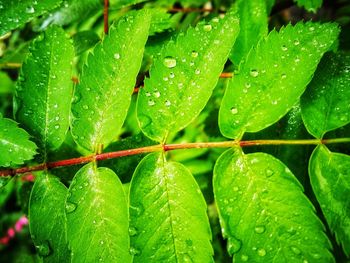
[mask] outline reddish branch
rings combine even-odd
[[[108,14],[109,0],[104,0],[104,9],[103,13],[104,17],[104,33],[107,34],[108,34],[109,27],[108,20]]]
[[[64,160],[45,163],[29,167],[25,167],[0,171],[0,176],[10,176],[36,171],[56,168],[59,167],[82,164],[94,161],[98,161],[126,156],[135,155],[145,153],[183,149],[206,148],[219,148],[242,147],[262,145],[316,145],[323,144],[346,143],[350,143],[350,138],[338,138],[336,139],[327,139],[321,140],[317,139],[301,140],[263,140],[241,141],[208,142],[186,143],[178,144],[154,145],[145,147],[98,154]]]

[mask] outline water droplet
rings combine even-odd
[[[274,173],[274,171],[268,168],[268,169],[265,170],[266,177],[271,177]]]
[[[35,10],[33,6],[28,6],[25,10],[26,13],[31,14],[35,12]]]
[[[189,255],[187,254],[183,254],[183,262],[193,262],[193,261]]]
[[[120,59],[120,54],[119,53],[115,53],[114,56],[115,59],[118,60]]]
[[[148,103],[149,106],[151,106],[155,105],[155,101],[153,100],[149,100]]]
[[[282,75],[281,73],[281,78],[284,79],[288,76],[287,75],[283,73]]]
[[[259,234],[260,234],[264,233],[266,229],[265,226],[264,226],[260,225],[262,226],[256,226],[255,228],[255,232]]]
[[[100,242],[100,245],[103,245],[104,243],[104,241],[102,239]]]
[[[284,45],[283,44],[281,48],[282,50],[283,51],[287,51],[289,49]]]
[[[85,110],[88,110],[89,108],[89,106],[85,104],[86,105],[84,105],[81,107]]]
[[[266,250],[262,248],[260,248],[260,250],[259,248],[257,252],[258,254],[258,255],[262,257],[266,255]]]
[[[168,67],[169,68],[173,68],[175,67],[177,62],[176,59],[170,56],[166,56],[168,57],[165,57],[163,62],[164,66]]]
[[[212,30],[212,27],[209,23],[208,25],[204,25],[203,27],[204,31],[207,31],[208,32]]]
[[[314,31],[315,29],[313,26],[309,28],[310,31]]]
[[[237,114],[238,113],[238,109],[236,107],[232,107],[230,110],[232,114]]]
[[[133,247],[130,247],[129,252],[131,255],[136,255],[140,253],[140,251]]]
[[[195,58],[198,57],[198,52],[196,51],[192,51],[191,53],[191,57]]]
[[[311,256],[315,259],[320,259],[321,258],[321,254],[317,253],[312,253]]]
[[[47,241],[45,241],[41,244],[36,246],[36,248],[40,256],[45,257],[47,257],[51,252],[51,248],[50,250],[49,242]]]
[[[296,46],[300,44],[300,42],[297,38],[295,41],[294,39],[294,45],[296,45]]]
[[[148,98],[149,96],[150,98],[151,94],[150,92],[146,92],[145,94]]]
[[[250,75],[253,77],[257,77],[259,74],[258,70],[254,69],[253,68],[250,72]]]
[[[294,246],[292,246],[290,247],[293,253],[297,255],[301,254],[301,253],[300,249]]]
[[[174,78],[175,76],[175,75],[172,71],[169,75],[170,78]]]
[[[242,244],[241,240],[238,239],[234,237],[230,237],[228,238],[227,249],[228,253],[232,256],[233,254],[238,252],[241,248]]]
[[[219,18],[216,17],[211,20],[215,23],[218,23],[219,22]]]
[[[171,104],[172,103],[168,100],[165,101],[165,106],[169,107]]]
[[[241,260],[245,262],[247,262],[249,257],[247,255],[243,254],[241,256]]]
[[[200,70],[198,69],[196,69],[195,72],[195,74],[198,74],[196,75],[200,74]]]
[[[161,95],[162,94],[158,91],[156,91],[152,94],[157,98],[159,98]]]
[[[59,123],[58,125],[57,123],[54,127],[55,129],[59,129],[60,127]]]
[[[137,235],[137,229],[134,227],[129,227],[129,234],[130,236],[134,236]]]
[[[163,77],[164,82],[165,81],[168,81],[168,77],[164,76],[166,77]]]
[[[69,202],[67,202],[65,207],[66,213],[71,213],[75,211],[77,207],[77,205],[73,203]]]

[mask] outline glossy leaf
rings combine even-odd
[[[334,54],[329,52],[322,60],[317,70],[313,79],[309,85],[308,88],[301,98],[302,116],[306,127],[310,134],[311,134],[317,138],[322,138],[326,132],[336,129],[350,123],[350,88],[350,55],[342,53]]]
[[[62,0],[47,0],[43,1],[23,0],[0,0],[0,37],[9,31],[21,26],[32,19],[41,15],[57,7],[61,4]]]
[[[236,2],[236,7],[240,20],[240,31],[236,41],[231,51],[230,58],[233,63],[238,66],[241,60],[245,59],[252,46],[256,45],[259,40],[267,35],[268,31],[268,18],[267,13],[266,0],[240,0]]]
[[[95,46],[100,40],[99,36],[93,31],[91,30],[89,31],[85,31],[77,32],[73,37],[74,46],[76,55],[80,55],[84,52]]]
[[[297,2],[298,6],[304,7],[308,11],[316,13],[317,9],[321,7],[322,5],[323,0],[295,0],[293,1]]]
[[[14,110],[16,118],[34,137],[37,143],[41,146],[44,156],[46,156],[47,151],[57,149],[64,141],[69,125],[69,120],[70,108],[73,85],[71,78],[72,67],[71,65],[74,55],[74,50],[63,29],[56,27],[52,27],[47,30],[42,38],[40,35],[33,43],[30,48],[30,53],[22,67],[19,79],[16,88],[16,94]]]
[[[65,211],[65,203],[68,190],[57,178],[47,173],[44,173],[37,177],[31,193],[29,204],[29,214],[30,232],[38,253],[43,258],[43,262],[70,262],[70,251],[68,250],[67,235]]]
[[[289,111],[304,91],[306,86],[309,82],[322,56],[331,46],[338,36],[339,30],[336,24],[327,23],[321,24],[311,22],[305,23],[300,22],[294,26],[289,25],[281,29],[279,32],[273,30],[267,37],[260,40],[256,47],[251,50],[245,62],[240,65],[239,73],[231,80],[227,88],[220,108],[219,119],[219,124],[222,134],[227,137],[236,139],[241,138],[244,132],[257,132],[269,126],[277,121]]]
[[[73,137],[77,144],[89,151],[94,152],[98,151],[101,146],[106,147],[112,142],[117,139],[122,125],[127,113],[136,79],[137,74],[140,68],[145,43],[147,39],[150,22],[150,14],[144,10],[137,13],[127,15],[123,18],[110,30],[109,35],[105,36],[103,42],[97,45],[92,53],[88,56],[87,63],[83,68],[82,75],[80,81],[75,90],[75,99],[72,106],[72,121],[71,125]]]
[[[36,153],[37,146],[33,142],[29,140],[30,136],[26,131],[18,127],[18,124],[14,121],[10,119],[0,117],[0,166],[6,167],[19,165],[25,163],[23,162],[33,158]]]
[[[349,201],[350,191],[350,156],[343,154],[330,152],[325,146],[318,146],[314,151],[310,159],[309,170],[310,178],[313,190],[320,205],[323,213],[331,230],[336,236],[337,242],[341,244],[347,256],[350,257],[350,205]]]
[[[90,163],[81,168],[75,176],[70,186],[66,204],[67,228],[69,247],[72,252],[72,258],[71,262],[119,262],[126,263],[131,261],[131,257],[129,253],[128,218],[128,213],[126,197],[121,182],[115,173],[107,168],[96,168],[96,163]]]
[[[153,64],[150,70],[150,78],[146,78],[144,88],[140,90],[138,99],[137,110],[138,117],[142,131],[150,138],[157,141],[165,141],[169,132],[179,131],[190,123],[200,112],[205,106],[210,97],[225,63],[239,30],[238,20],[231,10],[223,19],[215,18],[208,23],[199,23],[196,28],[191,28],[185,33],[180,33],[176,40],[170,40],[162,50],[159,56],[155,56]]]
[[[215,166],[213,183],[215,200],[218,207],[224,237],[228,238],[228,251],[233,257],[234,262],[287,262],[335,262],[329,250],[331,245],[324,232],[324,228],[320,220],[316,217],[313,206],[303,193],[302,187],[295,177],[284,164],[270,155],[263,153],[243,154],[240,149],[230,149],[219,158]]]
[[[131,251],[134,255],[134,262],[212,262],[211,233],[206,211],[206,204],[199,188],[195,180],[187,169],[179,163],[171,162],[167,162],[163,154],[159,153],[153,153],[145,157],[138,166],[133,176],[130,188],[130,223]]]

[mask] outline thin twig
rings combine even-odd
[[[104,8],[103,12],[104,18],[104,33],[107,34],[108,34],[109,27],[108,20],[108,12],[109,4],[109,0],[104,0]]]
[[[350,143],[350,138],[338,138],[334,139],[322,139],[324,140],[317,139],[295,140],[262,140],[240,141],[207,142],[186,143],[178,144],[169,144],[163,145],[161,144],[138,148],[105,153],[98,154],[75,158],[52,162],[36,165],[35,166],[4,170],[0,171],[0,176],[10,176],[36,171],[61,167],[82,164],[94,161],[98,161],[133,155],[163,151],[168,151],[184,149],[207,148],[219,148],[242,147],[262,145],[314,145],[327,144],[346,143]]]

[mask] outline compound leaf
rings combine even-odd
[[[71,65],[74,55],[74,50],[63,29],[56,27],[51,27],[45,32],[44,36],[39,36],[32,44],[30,48],[30,53],[22,67],[19,79],[16,87],[15,102],[14,110],[16,118],[34,137],[46,157],[47,151],[57,149],[64,141],[69,125],[70,106],[73,88],[73,84],[71,80],[72,65]]]
[[[325,133],[343,126],[350,122],[350,88],[350,56],[341,52],[337,54],[332,53],[326,54],[324,58],[322,59],[313,79],[309,85],[309,87],[301,98],[302,116],[306,127],[310,134],[311,134],[317,138],[322,138]]]
[[[335,233],[338,243],[341,243],[344,250],[347,256],[350,256],[350,204],[349,200],[350,192],[350,156],[343,154],[330,152],[325,146],[318,146],[314,151],[310,159],[309,170],[310,178],[312,187],[317,199],[320,204],[323,213],[332,232]]]
[[[66,204],[67,230],[69,246],[72,252],[72,262],[131,262],[131,257],[129,253],[128,217],[128,213],[126,197],[121,182],[115,173],[111,170],[107,168],[97,168],[95,163],[90,163],[81,168],[74,177],[69,189]]]
[[[43,1],[23,0],[0,0],[0,37],[6,33],[11,30],[19,27],[36,17],[37,17],[57,7],[61,4],[62,0],[47,0]]]
[[[249,53],[245,62],[240,65],[239,73],[230,81],[227,88],[220,108],[219,117],[219,124],[222,134],[227,137],[236,139],[241,138],[244,132],[257,132],[269,126],[277,121],[289,111],[304,91],[306,86],[309,82],[322,56],[331,46],[338,36],[339,30],[336,24],[329,23],[321,24],[310,22],[305,23],[300,22],[294,26],[288,25],[279,31],[272,31],[267,37],[260,40],[257,45]]]
[[[213,262],[212,256],[213,252],[210,242],[211,238],[211,233],[206,211],[206,206],[205,201],[195,180],[187,169],[179,163],[172,162],[168,162],[164,159],[164,155],[160,153],[153,153],[145,157],[138,166],[132,178],[130,189],[130,221],[131,251],[134,255],[134,262]]]
[[[19,165],[24,163],[24,161],[32,159],[36,153],[37,146],[29,140],[30,136],[26,131],[18,127],[18,124],[14,121],[10,119],[0,117],[0,166],[6,167]]]
[[[241,0],[236,2],[236,6],[237,10],[240,20],[240,31],[236,41],[230,54],[230,59],[234,64],[238,66],[240,61],[246,57],[250,49],[258,42],[260,38],[266,36],[268,32],[268,22],[267,9],[265,0]]]
[[[293,1],[297,2],[298,6],[304,7],[308,11],[316,13],[317,9],[321,7],[323,2],[323,0],[295,0]]]
[[[147,136],[156,141],[165,141],[169,132],[179,131],[190,123],[200,112],[204,107],[209,99],[221,73],[230,51],[238,34],[239,30],[238,20],[232,11],[227,13],[224,19],[215,18],[209,23],[199,23],[196,28],[189,28],[186,33],[180,33],[176,40],[170,40],[162,50],[160,54],[154,58],[153,64],[150,70],[150,78],[146,78],[144,88],[140,90],[138,98],[137,109],[137,113],[141,129]]]
[[[35,245],[40,256],[42,256],[44,262],[70,262],[70,251],[68,250],[67,235],[65,211],[65,203],[68,190],[59,180],[59,179],[45,172],[39,176],[37,176],[31,194],[29,204],[29,215],[30,231]]]
[[[331,246],[324,232],[324,228],[320,220],[316,217],[313,206],[302,192],[302,187],[295,177],[285,165],[277,159],[265,153],[256,153],[245,155],[238,149],[229,149],[218,160],[215,166],[213,183],[215,200],[218,207],[223,234],[228,240],[228,251],[233,257],[235,262],[303,262],[335,262],[329,250]]]
[[[148,36],[148,32],[150,24],[150,14],[146,10],[135,12],[124,17],[110,30],[109,35],[105,36],[103,42],[97,45],[92,53],[88,56],[87,63],[83,68],[80,82],[77,86],[75,92],[75,99],[72,106],[72,135],[77,144],[89,151],[94,152],[98,151],[101,146],[106,147],[117,138],[127,113],[136,79],[138,73],[140,68],[143,54],[144,46]]]

